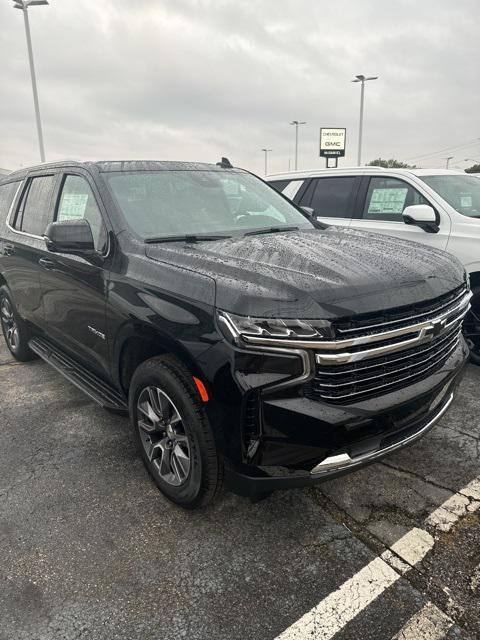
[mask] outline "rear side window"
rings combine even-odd
[[[30,179],[24,192],[18,209],[15,221],[14,228],[25,233],[37,236],[42,236],[45,232],[48,225],[53,219],[51,208],[51,198],[55,182],[56,175],[34,177]]]
[[[11,183],[0,185],[0,221],[5,222],[13,200],[19,186],[20,182],[11,182]]]
[[[350,177],[328,177],[315,179],[306,194],[306,198],[302,200],[301,204],[305,206],[309,206],[313,208],[316,215],[320,217],[326,217],[351,218],[352,203],[354,198],[357,181],[355,177]],[[311,190],[313,186],[313,194],[310,199]]]
[[[393,178],[372,177],[370,181],[363,213],[363,219],[403,222],[402,214],[406,206],[422,204],[430,204],[415,188],[408,183],[402,180]]]

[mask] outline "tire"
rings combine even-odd
[[[477,365],[480,365],[480,286],[474,286],[472,289],[473,296],[471,300],[471,308],[464,321],[463,328],[464,335],[470,350],[470,358],[471,362]]]
[[[21,362],[27,362],[33,360],[37,357],[28,346],[28,342],[31,336],[25,324],[18,314],[9,289],[5,286],[0,286],[0,322],[7,347],[14,358]]]
[[[178,360],[171,356],[159,356],[146,361],[137,368],[131,381],[129,397],[129,409],[136,442],[145,465],[160,491],[171,501],[187,509],[192,509],[209,504],[220,492],[223,480],[223,463],[216,447],[212,430],[190,374]]]

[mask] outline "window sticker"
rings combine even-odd
[[[373,190],[369,205],[368,212],[370,214],[382,213],[401,214],[405,207],[405,202],[409,188],[379,188]]]
[[[59,214],[59,219],[64,220],[80,219],[84,217],[88,198],[88,194],[73,194],[63,193],[61,203]]]
[[[463,208],[471,208],[473,205],[473,200],[471,195],[464,195],[460,197],[460,206]]]

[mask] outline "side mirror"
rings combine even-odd
[[[308,217],[316,219],[316,216],[315,211],[313,208],[305,206],[301,206],[301,208],[308,216]]]
[[[48,250],[52,252],[79,255],[91,255],[95,254],[95,249],[92,231],[89,223],[83,218],[78,220],[68,220],[50,223],[47,229],[44,238]]]
[[[428,233],[437,233],[439,230],[436,211],[430,205],[412,205],[406,207],[403,212],[403,219],[406,224],[418,226]]]

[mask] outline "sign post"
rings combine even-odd
[[[319,155],[326,158],[326,168],[337,168],[338,164],[338,157],[345,157],[346,132],[346,128],[320,128],[320,151]],[[334,159],[334,165],[329,164],[330,159]]]

